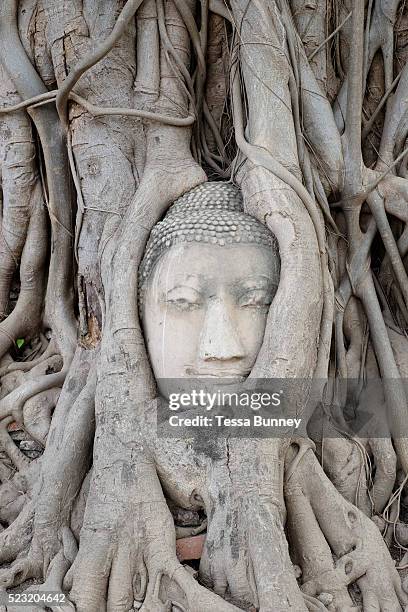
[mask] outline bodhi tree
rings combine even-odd
[[[78,611],[122,610],[202,612],[244,610],[402,610],[407,600],[389,547],[408,545],[408,530],[403,521],[404,488],[408,472],[407,403],[403,381],[407,371],[408,282],[405,260],[408,249],[407,115],[407,3],[394,0],[228,0],[3,0],[0,7],[0,174],[1,178],[0,287],[0,562],[0,588],[7,589],[35,580],[35,590],[65,591]],[[152,228],[185,193],[190,204],[206,181],[239,185],[250,227],[262,241],[262,250],[245,252],[269,276],[279,247],[280,275],[271,305],[258,296],[240,305],[263,307],[252,316],[263,329],[249,377],[306,380],[301,393],[292,397],[293,410],[307,420],[307,381],[323,380],[316,402],[324,428],[309,424],[310,438],[248,439],[219,438],[204,448],[185,438],[160,438],[156,430],[156,386],[146,349],[138,306],[138,273]],[[382,377],[385,395],[379,418],[389,424],[387,435],[360,438],[347,432],[344,415],[350,405],[357,410],[366,379]],[[198,576],[176,558],[175,514],[185,511],[206,517],[207,532]],[[19,449],[11,430],[17,428],[44,450],[34,461]],[[238,363],[231,345],[210,359]],[[219,273],[234,270],[234,259],[227,255]],[[341,382],[348,381],[345,393],[338,390]]]

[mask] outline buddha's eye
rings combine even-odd
[[[179,310],[184,311],[192,310],[197,308],[201,305],[200,304],[184,299],[180,298],[178,299],[166,300],[167,304],[171,305]]]
[[[271,305],[272,300],[272,296],[271,291],[264,289],[253,289],[247,291],[239,297],[238,303],[240,307],[249,308],[266,308]]]
[[[199,308],[202,304],[202,297],[200,293],[196,290],[190,287],[186,287],[177,287],[169,291],[166,296],[165,300],[166,304],[177,309],[181,311],[186,311],[195,309]]]

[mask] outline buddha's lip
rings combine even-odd
[[[214,379],[232,378],[241,380],[247,377],[250,372],[246,370],[244,371],[222,370],[216,372],[200,371],[190,368],[186,368],[186,373],[190,376],[197,376],[201,378],[216,378]]]

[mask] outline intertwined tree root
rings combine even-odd
[[[397,460],[408,470],[408,441],[398,435],[406,421],[406,400],[401,381],[407,351],[408,279],[403,260],[408,250],[406,160],[408,70],[397,19],[406,13],[405,3],[389,0],[342,3],[317,2],[221,0],[132,0],[110,3],[88,22],[81,2],[63,3],[56,17],[54,3],[40,3],[26,31],[22,1],[4,0],[0,7],[0,94],[15,110],[1,109],[0,317],[0,521],[6,528],[0,532],[0,588],[13,587],[33,577],[44,589],[66,590],[79,611],[129,610],[135,600],[143,612],[231,610],[256,608],[263,612],[291,610],[353,609],[349,585],[358,584],[366,611],[396,612],[406,603],[394,565],[371,515],[386,508],[395,484]],[[280,288],[270,310],[265,338],[253,375],[266,378],[354,377],[371,374],[393,380],[386,390],[384,410],[396,424],[388,441],[341,439],[319,440],[325,475],[313,452],[301,445],[297,453],[286,441],[165,441],[156,437],[154,399],[156,393],[137,316],[137,270],[149,232],[173,200],[206,179],[201,163],[218,176],[236,178],[242,187],[246,210],[268,226],[278,239],[282,264]],[[166,501],[207,513],[207,532],[198,581],[176,558],[174,523]],[[41,460],[28,461],[13,442],[7,429],[13,420],[46,449]],[[32,361],[13,361],[16,340],[28,340],[46,331],[51,340]],[[20,279],[17,303],[10,313],[10,289],[15,271]],[[368,119],[364,112],[374,88],[380,90],[378,104]],[[371,269],[371,254],[384,251],[378,280]],[[393,47],[406,65],[393,81]],[[74,306],[74,259],[79,265],[78,314]],[[70,178],[77,189],[77,219],[74,225]],[[208,65],[217,52],[228,68]],[[362,474],[369,456],[376,469]],[[327,52],[327,27],[334,47]],[[41,155],[36,156],[34,136],[38,137]],[[301,568],[298,582],[291,562]],[[214,36],[210,23],[220,26]],[[378,138],[379,152],[370,138]]]
[[[110,436],[110,444],[132,449],[126,460],[124,453],[106,452],[98,458],[98,478],[92,478],[89,495],[85,481],[84,503],[70,514],[57,503],[48,515],[48,522],[36,527],[30,548],[22,547],[23,556],[0,574],[1,586],[8,587],[21,583],[31,577],[46,579],[41,589],[67,590],[78,611],[103,610],[106,595],[108,610],[128,610],[136,600],[144,611],[153,612],[175,608],[197,612],[258,609],[262,611],[318,609],[322,599],[341,610],[356,609],[347,587],[356,581],[362,594],[364,609],[373,606],[385,611],[396,611],[407,602],[398,574],[377,526],[338,492],[324,473],[309,445],[289,448],[286,440],[248,441],[218,439],[202,442],[188,439],[168,440],[155,437],[156,414],[154,401],[140,413],[138,420],[142,438],[138,443],[128,434],[125,440],[120,426]],[[189,509],[203,508],[207,514],[208,526],[199,575],[200,585],[188,569],[180,564],[175,553],[175,527],[160,481],[171,494],[173,502]],[[66,448],[81,444],[82,426],[71,427],[68,421]],[[13,525],[21,529],[22,521],[29,525],[28,542],[32,534],[32,503],[27,505]],[[301,568],[300,590],[296,582],[292,561]],[[286,527],[293,556],[290,561],[284,526],[287,511]],[[72,532],[77,534],[81,526],[79,552]],[[70,414],[71,424],[77,423],[78,412]],[[80,405],[86,395],[86,386],[78,398]],[[283,504],[281,491],[283,477],[285,500]],[[263,465],[258,475],[253,464]],[[177,472],[176,486],[170,486]],[[286,452],[286,470],[282,472]]]

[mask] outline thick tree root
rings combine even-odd
[[[1,117],[0,124],[1,135],[0,144],[0,187],[2,195],[2,202],[0,220],[0,322],[7,316],[9,308],[10,289],[14,273],[18,267],[26,239],[30,217],[41,194],[35,166],[35,146],[32,128],[26,113],[22,112]],[[17,98],[14,87],[3,69],[0,65],[0,95],[2,104]]]
[[[189,572],[178,563],[175,554],[175,532],[172,518],[164,501],[145,501],[133,507],[113,529],[102,517],[97,529],[84,524],[79,553],[64,582],[66,589],[72,587],[71,596],[79,612],[102,609],[106,592],[108,610],[126,610],[133,600],[139,601],[142,612],[154,612],[175,609],[198,612],[250,609],[251,605],[263,612],[287,610],[324,610],[322,601],[329,602],[329,608],[350,612],[356,609],[347,588],[356,581],[364,599],[364,610],[369,610],[371,605],[382,612],[398,612],[406,602],[396,570],[378,530],[374,523],[340,495],[326,477],[313,452],[306,450],[293,469],[289,468],[285,487],[289,518],[288,530],[295,543],[296,562],[302,567],[302,596],[294,603],[294,589],[278,594],[280,577],[285,578],[278,566],[286,556],[278,547],[285,542],[279,510],[267,498],[237,489],[232,494],[230,478],[221,463],[213,473],[208,495],[204,489],[195,494],[196,504],[203,494],[209,518],[205,550],[200,569],[201,579],[214,590],[208,590],[197,584]],[[144,490],[148,479],[151,491],[154,477],[149,469],[138,487]],[[234,473],[234,449],[230,447],[228,468]],[[186,445],[186,475],[189,460]],[[183,471],[178,474],[178,482],[183,476]]]
[[[43,361],[47,360],[58,353],[54,342],[52,338],[51,338],[42,353],[37,357],[31,361],[11,361],[0,368],[0,378],[11,372],[19,371],[24,372],[28,372],[34,367],[41,364]]]
[[[2,583],[11,586],[16,584],[29,577],[41,577],[46,575],[49,563],[38,541],[38,533],[34,538],[34,516],[40,521],[42,504],[40,493],[43,486],[43,475],[38,479],[35,473],[31,474],[31,470],[37,471],[32,464],[36,462],[30,462],[29,473],[25,470],[14,477],[23,481],[22,490],[26,487],[34,499],[26,502],[20,513],[8,528],[0,534],[0,562],[4,563],[15,562],[1,573]],[[47,471],[47,461],[55,464],[55,452],[52,445],[58,444],[60,432],[64,432],[66,415],[84,386],[89,370],[89,364],[95,354],[91,351],[78,350],[74,362],[74,367],[72,373],[67,379],[67,383],[62,390],[59,405],[54,416],[50,434],[51,438],[41,461],[45,475]],[[26,386],[45,379],[45,382],[64,373],[45,375],[45,371],[52,365],[61,367],[61,358],[57,356],[38,363],[29,373],[24,375],[20,372],[13,372],[7,375],[4,379],[17,375],[15,382],[9,381],[13,390],[3,399],[7,400]],[[22,375],[25,382],[14,390],[14,385]],[[25,553],[25,559],[18,556]],[[89,435],[90,443],[92,440],[92,434]],[[61,547],[59,543],[55,552]],[[35,378],[30,381],[30,375]],[[34,504],[37,510],[34,514]],[[58,543],[58,531],[56,535]]]
[[[56,405],[61,392],[60,388],[56,387],[38,394],[26,402],[23,408],[23,417],[25,429],[29,435],[43,446],[45,446],[46,440],[51,423],[51,419],[52,413]]]
[[[55,557],[50,565],[45,582],[42,584],[35,584],[27,588],[24,592],[27,593],[33,592],[38,593],[63,593],[63,580],[77,553],[78,549],[76,541],[68,527],[63,529],[62,538],[63,547]],[[75,609],[72,603],[67,600],[62,604],[49,604],[45,606],[38,604],[34,606],[26,606],[27,612],[37,612],[50,609],[54,612],[61,612],[74,611]],[[9,606],[9,612],[18,612],[18,607]]]
[[[32,578],[39,578],[41,575],[41,565],[35,560],[28,556],[16,559],[9,568],[0,570],[0,588],[7,589],[19,585]]]
[[[40,468],[40,460],[33,461],[22,470],[16,473],[13,477],[6,480],[0,485],[0,521],[4,524],[10,525],[19,515],[23,507],[31,497],[32,490],[37,481]]]
[[[73,586],[70,596],[76,605],[77,612],[99,611],[103,605],[104,586],[109,578],[109,586],[107,592],[107,610],[128,610],[134,600],[142,602],[141,612],[164,612],[170,609],[169,604],[197,612],[237,612],[238,608],[224,601],[214,593],[199,585],[189,571],[180,564],[175,553],[175,534],[173,520],[165,502],[141,504],[131,516],[127,525],[122,525],[121,534],[97,533],[87,529],[82,529],[80,551],[74,563],[72,572]],[[138,552],[131,550],[132,542]],[[133,539],[128,538],[133,533]]]
[[[82,388],[88,375],[75,363],[54,415],[43,463],[41,495],[36,508],[36,535],[29,553],[0,574],[0,584],[12,586],[31,576],[45,576],[44,588],[70,587],[79,611],[117,610],[128,610],[136,599],[144,612],[236,610],[255,605],[262,612],[323,609],[316,597],[345,612],[353,606],[347,587],[357,580],[367,609],[395,612],[405,600],[392,563],[375,525],[334,489],[309,450],[287,474],[286,489],[290,529],[303,574],[302,597],[291,567],[284,530],[283,461],[273,444],[229,443],[216,458],[177,440],[154,455],[152,430],[144,438],[140,431],[147,400],[154,396],[154,387],[138,321],[136,299],[137,269],[149,231],[174,198],[205,179],[200,167],[192,163],[189,132],[155,123],[146,130],[146,157],[142,182],[122,224],[101,259],[107,310],[104,314],[103,346],[96,389],[96,430],[90,490],[83,519],[83,502],[74,520],[83,522],[78,555],[68,527],[89,461],[94,431],[93,417],[94,383]],[[312,195],[317,190],[306,162],[302,131],[322,158],[329,157],[328,178],[340,188],[344,175],[339,135],[334,131],[329,102],[318,92],[302,51],[300,71],[293,59],[298,44],[288,12],[289,2],[267,3],[233,0],[230,5],[240,29],[241,69],[246,88],[247,116],[235,121],[237,141],[258,166],[244,165],[241,179],[247,208],[277,234],[282,260],[282,277],[278,294],[271,309],[265,341],[255,368],[255,375],[312,377],[315,365],[326,375],[332,325],[331,285],[326,276],[324,227]],[[71,281],[71,211],[66,149],[53,105],[30,109],[41,140],[46,167],[53,237],[46,312],[64,362],[62,372],[33,374],[0,399],[4,443],[23,476],[27,462],[10,444],[3,427],[12,418],[33,422],[32,433],[46,439],[53,400],[67,373],[76,336]],[[168,48],[161,48],[155,16],[148,25],[139,23],[138,47],[139,79],[154,80],[154,110],[170,110],[187,117],[187,105],[166,53],[180,58],[178,66],[189,88],[189,47],[192,39],[198,60],[195,106],[199,115],[205,69],[206,2],[202,2],[201,33],[195,25],[193,0],[163,1],[160,36]],[[176,559],[174,526],[163,496],[162,486],[189,507],[195,504],[208,510],[208,530],[200,577],[216,592],[203,588]],[[47,91],[22,49],[18,32],[15,0],[4,0],[0,20],[2,58],[24,98]],[[368,46],[366,76],[376,48],[384,52],[386,89],[392,80],[392,39],[395,11],[383,11],[387,19],[381,35],[382,9],[397,7],[397,0],[377,0],[371,27],[367,19]],[[353,73],[362,59],[364,5],[356,3],[352,28],[362,32],[349,71],[346,137],[353,135],[360,156],[361,84]],[[31,535],[32,505],[29,501],[9,529],[0,534],[0,558],[11,561],[27,550]],[[116,43],[126,24],[119,20],[114,33],[94,56],[72,71],[59,91],[57,105],[66,128],[68,93],[81,74]],[[391,350],[384,354],[387,336],[371,284],[363,295],[382,363],[392,360]],[[22,290],[18,307],[1,328],[0,351],[20,334],[19,316],[31,312]],[[383,507],[394,477],[378,464],[380,489],[375,491],[377,509]],[[407,281],[395,244],[387,241],[401,281]],[[40,423],[35,424],[36,403],[46,398],[48,402]],[[141,1],[128,0],[124,15],[133,16]],[[396,444],[407,467],[406,442]],[[83,175],[88,160],[78,155],[79,174]],[[389,139],[389,166],[393,161],[394,135]],[[231,15],[222,2],[212,2],[225,16]],[[357,170],[356,146],[348,159]],[[301,99],[304,127],[296,116]],[[383,459],[395,468],[395,457],[391,453]],[[21,541],[13,550],[9,534]],[[392,401],[395,413],[405,402]],[[41,295],[39,291],[35,312],[38,316]],[[343,489],[350,500],[352,491],[349,486]],[[68,45],[61,54],[66,65]],[[303,196],[295,199],[290,186]],[[322,297],[326,302],[321,323]],[[283,180],[271,177],[271,168]],[[240,85],[235,101],[241,100]],[[298,353],[299,339],[304,350]]]
[[[40,376],[36,379],[27,381],[16,389],[5,398],[0,401],[0,419],[10,416],[18,423],[23,423],[23,408],[25,403],[34,396],[38,394],[63,385],[66,375],[66,371],[62,370],[61,372]]]
[[[45,264],[47,249],[48,236],[46,224],[46,216],[42,201],[41,188],[39,184],[35,188],[36,200],[31,217],[26,240],[21,260],[20,273],[20,291],[16,306],[9,316],[0,323],[0,358],[13,346],[17,338],[30,338],[37,333],[41,320],[41,310],[44,296]]]
[[[302,569],[303,579],[302,589],[309,595],[331,594],[336,606],[345,611],[351,602],[347,592],[347,586],[356,581],[363,595],[364,609],[374,609],[384,611],[399,611],[408,601],[402,590],[399,576],[390,555],[377,527],[371,520],[340,495],[324,473],[314,454],[310,451],[305,453],[295,470],[286,481],[285,490],[292,532],[298,546],[297,560]],[[331,558],[331,550],[337,558],[334,563]]]
[[[94,402],[96,381],[95,368],[91,368],[87,383],[79,394],[72,406],[64,428],[63,437],[58,449],[58,461],[50,461],[42,475],[42,486],[41,501],[37,509],[35,524],[35,543],[39,546],[44,562],[45,570],[60,547],[60,540],[70,524],[71,513],[74,502],[77,498],[91,461],[92,442],[94,435]]]
[[[34,505],[33,501],[28,501],[25,506],[11,526],[4,531],[0,533],[0,563],[9,563],[15,560],[20,553],[28,548],[31,541],[32,536],[34,512]]]
[[[111,446],[111,452],[97,453],[98,468],[94,467],[77,557],[64,583],[68,589],[72,584],[71,596],[79,611],[95,612],[103,609],[106,601],[108,610],[126,610],[134,599],[143,602],[142,611],[165,610],[169,600],[188,612],[248,609],[255,606],[264,612],[306,610],[307,606],[298,587],[290,561],[283,527],[282,506],[278,503],[282,468],[279,456],[281,441],[248,444],[219,442],[212,449],[193,452],[187,440],[169,441],[156,439],[155,453],[161,478],[168,484],[177,471],[177,494],[184,498],[185,508],[205,506],[209,518],[207,540],[200,573],[202,581],[214,590],[208,590],[198,585],[176,559],[174,524],[157,477],[156,467],[144,446],[134,448],[132,434],[125,446],[132,446],[132,468]],[[149,411],[146,406],[138,420],[141,433],[152,438],[155,419],[145,422]],[[249,474],[255,474],[253,467],[258,460],[264,466],[255,483],[248,491]],[[111,443],[120,444],[111,430]]]

